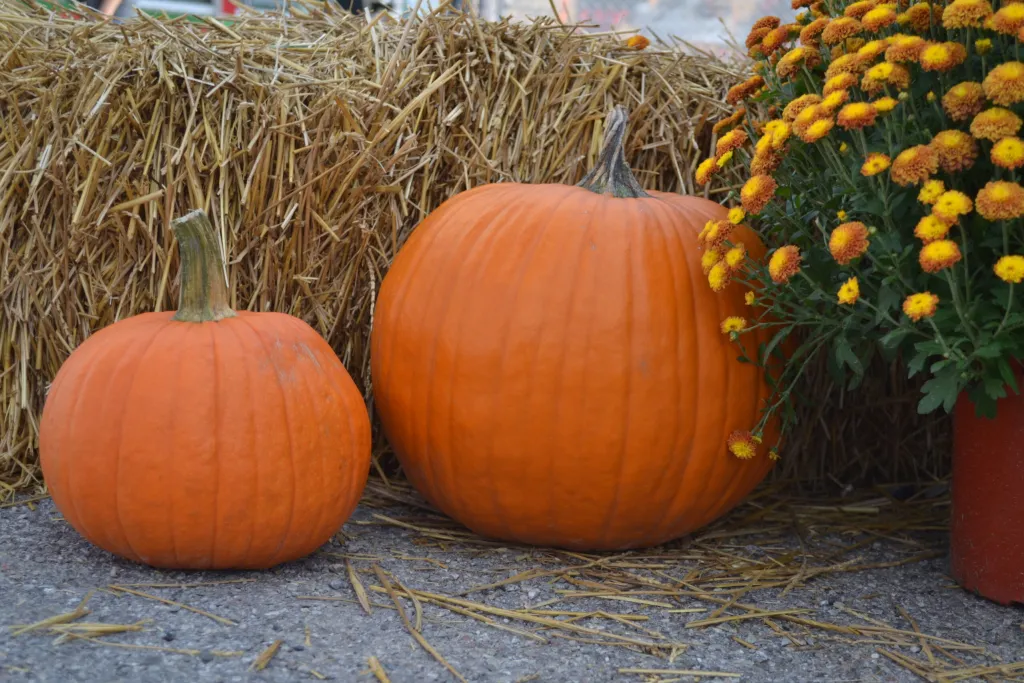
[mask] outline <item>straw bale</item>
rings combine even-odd
[[[710,123],[728,112],[722,96],[744,67],[664,43],[640,53],[625,48],[622,34],[582,32],[550,20],[488,22],[441,8],[416,22],[354,16],[315,1],[291,4],[289,17],[245,11],[237,20],[138,17],[117,25],[83,8],[81,17],[63,17],[27,0],[0,4],[0,498],[42,486],[36,457],[39,418],[48,384],[67,355],[93,331],[134,314],[176,306],[178,262],[169,221],[194,207],[208,212],[225,248],[234,308],[284,311],[307,321],[330,342],[369,400],[368,339],[376,290],[395,252],[422,218],[454,193],[488,182],[577,182],[595,159],[605,115],[614,104],[625,104],[632,114],[627,156],[644,187],[692,193],[692,171],[712,141]],[[872,459],[843,441],[843,457]],[[783,472],[800,473],[803,456],[796,453]],[[849,416],[843,434],[865,419]]]

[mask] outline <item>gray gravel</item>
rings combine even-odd
[[[89,591],[113,583],[192,583],[247,578],[255,581],[198,587],[142,589],[234,621],[236,625],[223,625],[204,615],[139,597],[98,591],[87,605],[92,611],[83,621],[125,624],[147,621],[142,631],[103,637],[106,642],[199,651],[199,655],[105,646],[92,642],[54,643],[55,635],[37,632],[13,637],[7,628],[0,632],[0,681],[213,682],[260,681],[376,681],[366,662],[376,656],[393,683],[457,680],[409,636],[395,610],[377,608],[367,616],[356,603],[340,554],[354,555],[353,566],[368,571],[373,560],[410,588],[448,594],[503,579],[528,568],[557,566],[543,550],[425,545],[416,533],[391,526],[362,524],[376,511],[361,505],[341,536],[310,558],[267,572],[197,573],[157,571],[117,559],[83,541],[47,500],[31,510],[24,506],[0,509],[0,625],[26,624],[73,610]],[[653,681],[659,678],[618,672],[623,668],[715,670],[740,674],[742,681],[918,681],[915,675],[876,653],[874,645],[837,643],[819,629],[798,638],[799,647],[758,620],[698,629],[684,628],[696,615],[620,601],[576,600],[570,608],[649,615],[643,625],[690,646],[672,661],[640,652],[552,637],[540,643],[425,604],[422,631],[426,639],[469,681],[519,682],[570,682]],[[926,633],[984,647],[991,654],[967,661],[991,664],[1024,660],[1024,611],[1000,607],[952,587],[945,559],[940,558],[904,566],[820,577],[782,598],[776,589],[747,594],[742,600],[766,609],[810,608],[814,619],[840,624],[857,623],[844,607],[900,628],[909,628],[896,607],[906,608]],[[473,595],[474,599],[513,609],[548,599],[569,584],[538,579]],[[867,557],[879,561],[906,555],[899,543],[867,545]],[[250,671],[254,658],[277,639],[284,643],[263,671]],[[580,624],[642,636],[636,631],[622,631],[605,619]],[[307,601],[298,596],[332,596],[349,601]],[[946,539],[940,533],[926,539],[940,549]],[[907,646],[902,653],[921,659],[919,648]],[[371,573],[362,574],[366,586],[376,582]],[[387,597],[371,593],[371,600],[383,604]],[[508,626],[530,628],[530,624],[505,622]]]

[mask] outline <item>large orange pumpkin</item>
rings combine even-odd
[[[40,459],[45,479],[54,501],[69,523],[91,542],[117,555],[158,567],[193,569],[264,568],[304,556],[325,543],[349,517],[364,489],[370,462],[370,425],[362,395],[326,341],[300,319],[279,313],[234,312],[229,308],[223,262],[215,233],[204,213],[198,211],[174,222],[182,265],[180,306],[176,312],[140,314],[106,327],[83,342],[61,367],[48,394],[40,427]]]
[[[441,205],[415,231],[396,258],[380,289],[371,341],[371,367],[376,407],[385,433],[411,482],[436,507],[481,535],[525,543],[580,549],[625,549],[658,544],[699,528],[732,508],[761,481],[772,466],[765,449],[754,459],[741,461],[726,450],[729,434],[756,426],[768,388],[758,367],[737,361],[738,350],[719,329],[725,316],[751,315],[738,282],[717,294],[711,291],[702,270],[697,235],[708,219],[725,219],[726,209],[705,199],[642,190],[626,164],[622,146],[628,116],[618,107],[609,119],[600,165],[578,185],[496,183],[464,192]],[[765,250],[752,232],[743,228],[737,234],[755,257]],[[764,436],[766,447],[777,433],[772,423]]]

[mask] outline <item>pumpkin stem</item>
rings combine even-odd
[[[628,121],[628,113],[624,106],[616,105],[607,118],[602,147],[597,164],[577,186],[599,194],[609,194],[618,198],[638,198],[651,197],[643,189],[629,167],[625,157],[624,144]]]
[[[224,264],[219,242],[207,215],[200,209],[172,221],[171,226],[178,242],[181,265],[179,307],[172,319],[187,322],[197,322],[216,321],[236,315],[229,305],[228,290]]]

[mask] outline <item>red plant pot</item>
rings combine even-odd
[[[951,568],[954,579],[963,587],[995,602],[1005,605],[1015,602],[1024,603],[1024,396],[1011,394],[998,402],[997,416],[992,420],[976,416],[974,407],[965,394],[959,398],[954,414],[951,546]]]

